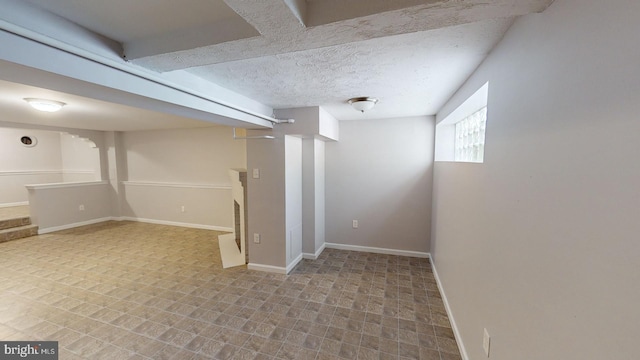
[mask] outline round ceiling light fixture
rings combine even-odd
[[[354,109],[363,113],[373,108],[378,101],[378,99],[377,98],[367,97],[355,97],[357,98],[352,98],[348,100],[348,102]]]
[[[24,98],[25,101],[30,104],[30,106],[37,110],[45,112],[54,112],[59,111],[62,107],[66,105],[65,103],[57,101],[43,99],[33,98]]]

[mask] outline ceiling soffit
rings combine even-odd
[[[68,0],[55,1],[45,0],[26,0],[30,3],[92,31],[122,44],[126,57],[135,58],[153,55],[160,53],[170,53],[205,46],[259,36],[259,32],[232,9],[222,1],[184,0],[179,1],[167,0],[116,0],[102,1]]]
[[[156,55],[138,56],[127,53],[128,58],[138,65],[162,72],[239,60],[319,48],[396,35],[430,30],[494,19],[507,18],[544,10],[553,0],[499,0],[488,2],[484,0],[401,0],[397,1],[377,0],[353,0],[348,2],[336,0],[313,0],[305,2],[298,0],[225,0],[228,5],[258,31],[260,35],[176,52],[157,51]]]

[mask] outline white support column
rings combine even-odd
[[[255,139],[247,141],[249,250],[249,269],[289,273],[302,258],[316,259],[324,248],[325,238],[324,142],[338,139],[338,122],[319,107],[308,108],[277,110],[276,115],[283,118],[293,118],[297,121],[293,124],[283,124],[275,126],[273,133],[275,139]],[[255,234],[259,235],[260,244],[253,241]]]
[[[303,257],[309,259],[316,259],[324,248],[325,241],[324,216],[325,205],[324,176],[325,145],[323,141],[312,138],[303,139]]]
[[[118,132],[109,131],[104,133],[104,149],[106,153],[106,159],[101,159],[103,162],[102,168],[107,170],[107,178],[103,177],[103,180],[108,180],[109,186],[109,195],[111,203],[111,213],[113,217],[117,219],[123,217],[122,204],[124,200],[124,188],[123,181],[128,180],[126,157],[122,143],[122,133]],[[103,161],[106,160],[106,165]]]

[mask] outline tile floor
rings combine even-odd
[[[59,340],[61,360],[86,359],[427,359],[449,360],[460,357],[428,260],[326,249],[317,261],[304,260],[289,276],[247,270],[243,267],[222,270],[215,232],[211,231],[128,222],[109,222],[0,244],[0,340]]]

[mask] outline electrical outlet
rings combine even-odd
[[[259,179],[260,177],[260,169],[258,168],[254,168],[252,173],[252,177],[255,179]]]
[[[353,229],[357,229],[359,225],[358,222],[358,220],[354,220],[353,219],[352,224]]]
[[[486,355],[488,358],[490,355],[490,336],[486,328],[484,328],[483,344],[483,348]]]
[[[78,206],[78,210],[80,211],[84,211],[85,210],[85,206],[82,204]]]
[[[185,207],[183,204],[181,207],[181,212],[184,213],[185,211]]]
[[[260,234],[256,233],[254,233],[253,238],[253,240],[255,244],[259,244],[260,242]]]

